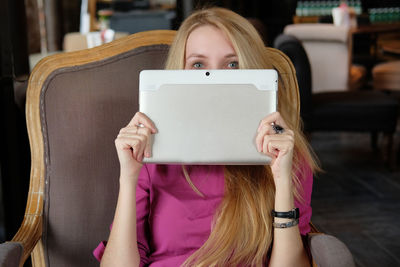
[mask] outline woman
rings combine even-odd
[[[120,164],[120,190],[112,229],[100,266],[309,266],[310,262],[301,237],[309,232],[308,224],[311,216],[310,204],[312,181],[312,170],[318,169],[294,119],[292,106],[283,91],[279,93],[279,111],[265,117],[255,131],[257,150],[271,157],[273,162],[267,166],[186,166],[142,164],[143,157],[151,157],[151,135],[157,133],[156,125],[145,114],[137,113],[126,127],[121,130],[115,142]],[[264,46],[260,37],[248,21],[232,11],[220,8],[211,8],[195,12],[183,22],[171,47],[166,65],[166,69],[234,69],[267,68],[271,66],[264,54]],[[295,207],[300,207],[300,221],[296,213]],[[101,255],[104,248],[100,248],[96,255]]]

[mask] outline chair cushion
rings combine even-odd
[[[309,244],[311,252],[313,259],[317,266],[324,267],[353,267],[355,266],[353,258],[350,252],[344,243],[335,237],[329,235],[323,234],[318,234],[314,235],[309,235]]]
[[[158,69],[163,68],[169,47],[165,45],[153,45],[134,49],[116,56],[82,65],[59,69],[49,75],[43,87],[41,97],[41,107],[42,127],[44,134],[46,171],[45,201],[43,219],[43,239],[46,266],[68,267],[70,266],[83,267],[99,266],[97,260],[91,255],[100,240],[107,240],[109,233],[109,226],[112,221],[118,194],[119,165],[114,142],[119,130],[127,124],[138,109],[138,84],[139,72],[143,69]]]
[[[391,61],[393,62],[388,62],[379,64],[374,67],[372,71],[373,77],[374,88],[379,89],[396,90],[400,90],[400,61]]]
[[[396,126],[397,111],[399,105],[397,101],[381,92],[371,91],[357,91],[353,92],[336,92],[313,94],[313,118],[311,124],[311,130],[364,131],[381,131],[389,133],[394,133]]]
[[[21,243],[15,242],[8,242],[0,244],[0,267],[18,267],[22,256],[23,248]]]

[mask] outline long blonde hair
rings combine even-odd
[[[223,200],[216,212],[211,233],[207,241],[192,255],[186,260],[183,266],[261,266],[265,263],[268,251],[271,245],[273,233],[271,211],[274,207],[275,193],[275,186],[270,166],[226,166],[224,171],[225,183],[225,192]],[[239,67],[243,69],[255,69],[272,68],[265,52],[264,43],[254,27],[244,18],[229,10],[215,7],[196,11],[184,21],[179,29],[170,49],[166,65],[166,69],[183,69],[185,64],[186,41],[190,33],[199,26],[212,25],[224,32],[232,44],[238,57]],[[299,179],[307,169],[307,164],[313,170],[317,170],[318,166],[298,125],[299,116],[288,115],[296,111],[292,107],[289,98],[284,96],[282,89],[278,97],[280,102],[278,108],[287,124],[295,132],[295,143],[292,174],[294,185],[294,193],[297,200],[301,201],[301,188]]]

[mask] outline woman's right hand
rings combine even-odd
[[[137,177],[143,164],[142,164],[143,157],[151,157],[151,135],[156,133],[157,130],[152,121],[144,114],[140,112],[137,112],[127,126],[121,129],[115,141],[118,156],[120,164],[121,177]]]

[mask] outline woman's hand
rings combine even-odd
[[[292,130],[290,130],[285,122],[282,118],[279,112],[274,112],[266,117],[262,120],[257,131],[256,142],[257,150],[271,157],[271,168],[275,182],[284,180],[291,181],[292,162],[294,143],[294,134]],[[279,132],[279,126],[284,129]]]
[[[151,134],[155,134],[157,131],[152,121],[143,113],[137,112],[127,126],[121,129],[115,141],[118,156],[120,164],[121,177],[137,177],[142,166],[142,161],[144,157],[151,157]]]

